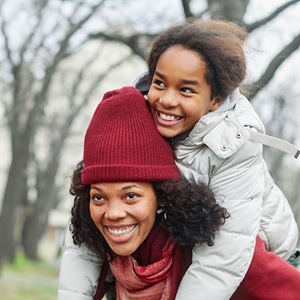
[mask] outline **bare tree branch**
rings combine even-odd
[[[38,27],[39,28],[43,20],[42,13],[45,7],[47,2],[45,2],[41,7],[40,5],[37,15],[37,22],[35,26],[35,28],[36,30],[32,30],[30,34],[28,36],[24,41],[23,45],[20,48],[19,54],[20,58],[20,64],[23,62],[24,58],[24,54],[30,44],[31,44],[32,40],[37,32]]]
[[[53,128],[56,124],[52,124],[51,130],[56,130],[60,133],[57,139],[53,139],[50,147],[52,149],[51,153],[49,157],[50,161],[59,155],[61,150],[62,150],[64,141],[67,137],[69,133],[70,128],[76,118],[80,113],[82,109],[86,107],[92,99],[91,95],[93,94],[95,90],[99,87],[99,83],[103,81],[111,72],[121,66],[125,62],[129,60],[134,54],[130,53],[122,58],[111,64],[97,76],[93,76],[93,80],[89,80],[89,88],[85,92],[80,98],[82,102],[75,104],[74,100],[79,93],[80,84],[88,71],[88,66],[92,64],[95,60],[95,56],[92,56],[83,69],[77,75],[72,85],[72,89],[69,90],[68,100],[70,101],[69,104],[70,110],[69,108],[68,114],[64,123],[61,127]],[[99,53],[96,54],[99,55]]]
[[[1,23],[1,30],[4,40],[4,47],[6,51],[6,55],[8,60],[13,68],[14,64],[11,53],[11,50],[9,46],[8,36],[6,30],[6,21],[5,23],[4,18],[2,12],[2,6],[4,2],[0,2],[0,20],[2,20]]]
[[[221,1],[217,0],[207,0],[208,8],[211,18],[224,18],[231,21],[236,22],[239,24],[243,24],[243,19],[249,3],[249,0],[225,0]]]
[[[205,13],[207,13],[209,11],[208,6],[205,10],[194,16],[197,18],[201,19]]]
[[[143,59],[145,59],[146,55],[146,51],[145,51],[148,47],[150,43],[156,35],[152,34],[142,34],[138,33],[132,34],[129,36],[124,36],[126,35],[120,33],[116,30],[112,33],[110,33],[100,32],[96,34],[93,34],[89,35],[90,39],[103,39],[107,41],[117,41],[126,45],[137,55],[141,57]]]
[[[251,24],[244,24],[244,25],[246,29],[249,33],[262,26],[266,24],[272,20],[276,17],[286,9],[292,5],[293,5],[299,2],[300,0],[294,0],[290,1],[277,8],[273,13],[269,15],[265,18]]]
[[[60,47],[56,54],[55,54],[51,63],[45,70],[45,76],[40,90],[35,96],[34,100],[35,104],[34,108],[30,112],[27,124],[27,130],[33,134],[32,130],[35,128],[32,123],[36,121],[36,117],[39,113],[46,102],[49,87],[52,81],[53,76],[58,65],[60,61],[64,58],[67,47],[68,47],[70,38],[93,16],[95,12],[106,0],[103,0],[98,3],[90,8],[90,12],[76,24],[72,25],[63,38],[60,43]]]
[[[54,57],[53,62],[50,66],[47,67],[46,72],[45,80],[44,80],[40,95],[44,95],[46,90],[48,90],[49,85],[51,81],[52,76],[58,64],[64,55],[64,52],[65,54],[70,39],[77,30],[83,26],[93,15],[98,8],[106,1],[102,0],[97,4],[91,7],[90,9],[90,13],[86,15],[83,19],[76,24],[73,24],[60,43],[60,48]]]
[[[285,46],[273,59],[270,63],[265,71],[259,79],[260,80],[256,81],[253,85],[253,88],[251,88],[249,98],[252,98],[263,88],[271,81],[275,73],[282,64],[286,59],[286,58],[299,48],[300,44],[300,34],[297,35],[292,41],[292,42]]]
[[[190,9],[190,0],[181,0],[182,4],[182,5],[184,12],[186,18],[193,17],[193,15]]]
[[[36,45],[32,50],[35,58],[40,50],[41,49],[43,49],[45,52],[46,50],[49,57],[51,57],[49,49],[46,47],[44,47],[45,41],[47,36],[53,36],[55,32],[57,32],[60,28],[61,25],[58,21],[57,23],[56,21],[55,26],[52,27],[50,31],[45,33],[41,33],[40,40],[40,42],[36,44]],[[61,17],[62,19],[63,17],[63,16],[60,10],[57,12],[60,13]],[[44,4],[45,6],[48,2],[48,0],[46,0]],[[41,14],[42,10],[41,9],[39,16],[40,18]],[[45,18],[42,18],[42,21],[46,21]],[[37,25],[36,27],[38,27]]]
[[[97,76],[92,83],[89,88],[84,94],[82,103],[71,113],[70,112],[70,117],[74,119],[75,117],[83,107],[85,107],[88,102],[88,100],[93,92],[98,87],[100,82],[104,80],[111,72],[130,59],[133,55],[134,54],[130,53],[123,58],[108,66],[107,69]]]

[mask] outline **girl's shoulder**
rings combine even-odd
[[[242,146],[247,147],[247,143],[250,139],[250,134],[249,129],[256,131],[260,129],[255,126],[249,124],[249,122],[241,122],[242,116],[235,113],[229,113],[224,119],[223,121],[218,124],[203,137],[203,143],[213,151],[218,157],[222,159],[226,159],[230,157],[236,153]],[[253,151],[252,147],[256,148],[255,145],[249,144],[248,145]]]

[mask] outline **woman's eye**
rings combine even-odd
[[[91,198],[91,200],[99,202],[104,200],[104,198],[102,196],[98,195],[92,195]]]
[[[138,195],[134,193],[130,193],[126,195],[126,199],[131,200],[135,199],[139,196]]]

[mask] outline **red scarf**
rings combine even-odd
[[[152,229],[147,238],[143,243],[136,251],[133,255],[127,256],[116,256],[110,264],[110,267],[116,279],[117,300],[135,299],[160,300],[171,300],[175,299],[176,293],[180,282],[187,269],[190,265],[192,261],[191,256],[192,254],[191,249],[186,249],[175,245],[168,235],[159,225],[155,225]],[[99,285],[94,300],[102,299],[98,295],[103,295],[104,283],[100,276]]]

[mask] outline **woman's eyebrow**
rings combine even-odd
[[[96,186],[91,185],[90,190],[94,189],[98,191],[103,191],[101,189]]]
[[[128,185],[130,186],[126,186],[121,189],[124,190],[125,190],[133,188],[140,188],[138,186],[134,185]]]

